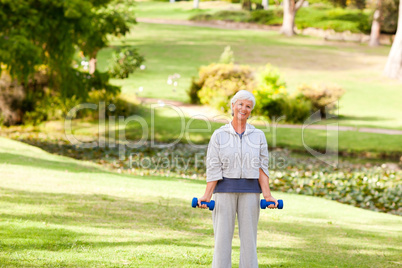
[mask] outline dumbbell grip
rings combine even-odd
[[[260,203],[260,205],[261,209],[265,209],[266,208],[270,205],[275,205],[275,202],[269,201],[265,201],[267,200],[262,199]],[[278,198],[278,203],[277,208],[279,209],[283,209],[283,200],[279,199]]]
[[[202,201],[201,204],[202,205],[207,205],[209,209],[209,210],[213,210],[215,206],[215,202],[212,200],[209,202]],[[198,200],[195,196],[192,201],[192,206],[193,208],[198,207]]]

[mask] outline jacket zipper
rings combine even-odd
[[[240,140],[241,148],[241,174],[240,178],[241,180],[243,178],[242,173],[243,175],[242,171],[243,169],[242,154],[242,138],[240,138],[239,134],[238,136]]]

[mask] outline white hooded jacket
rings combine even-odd
[[[234,129],[231,123],[225,125],[214,131],[209,143],[207,152],[206,165],[207,182],[221,180],[223,177],[233,179],[259,179],[259,168],[261,168],[268,177],[269,175],[268,166],[269,160],[268,151],[268,147],[265,135],[262,131],[249,124],[246,124],[246,129],[241,139]]]

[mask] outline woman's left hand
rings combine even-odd
[[[274,205],[272,204],[268,206],[268,208],[273,209],[277,208],[278,204],[277,198],[276,200],[272,195],[270,195],[266,197],[264,195],[264,197],[267,202],[273,202],[276,204]]]

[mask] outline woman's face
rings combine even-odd
[[[237,100],[235,104],[232,104],[233,114],[234,112],[234,118],[242,121],[247,119],[249,117],[252,110],[253,104],[253,102],[249,100]]]

